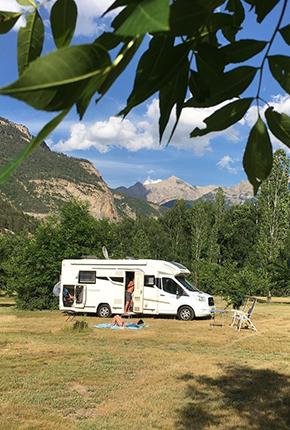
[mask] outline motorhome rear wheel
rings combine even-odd
[[[101,304],[98,308],[97,315],[102,318],[106,318],[110,317],[112,313],[111,310],[110,306],[107,304]]]

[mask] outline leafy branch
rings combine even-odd
[[[175,109],[175,120],[169,136],[169,142],[176,129],[183,109],[216,107],[222,103],[223,107],[218,109],[205,120],[205,128],[195,128],[191,133],[191,137],[202,136],[210,132],[222,130],[235,124],[246,114],[254,98],[243,96],[259,72],[259,77],[256,98],[258,112],[258,120],[250,132],[243,160],[244,169],[256,193],[271,171],[273,155],[270,133],[290,148],[290,117],[276,112],[269,104],[265,114],[267,125],[262,121],[259,114],[259,101],[268,102],[260,97],[266,59],[273,77],[286,93],[290,94],[290,59],[285,55],[268,55],[278,31],[286,44],[290,45],[290,25],[280,28],[289,4],[287,0],[178,0],[115,0],[106,13],[122,6],[121,10],[111,21],[112,31],[106,31],[89,44],[71,46],[78,16],[77,6],[74,0],[56,0],[50,12],[51,31],[57,50],[43,56],[44,28],[41,13],[43,4],[28,0],[18,0],[19,4],[35,9],[17,13],[13,12],[0,12],[0,35],[9,32],[23,13],[26,18],[26,26],[18,33],[18,60],[19,78],[13,83],[0,89],[0,94],[16,98],[37,109],[46,111],[65,112],[75,105],[81,120],[94,96],[98,103],[123,73],[138,51],[142,43],[145,49],[140,56],[127,103],[120,113],[125,116],[136,106],[158,93],[159,99],[159,133],[161,142]],[[245,24],[246,15],[254,11],[257,23],[261,24],[277,5],[283,1],[282,9],[270,41],[251,39],[239,39],[238,34]],[[259,68],[249,66],[246,62],[267,48]],[[24,158],[20,153],[18,160],[2,176],[3,180]],[[52,121],[46,130],[52,130],[59,120]],[[245,11],[245,3],[251,7],[251,11]],[[39,136],[46,134],[41,132],[34,142],[39,142]]]
[[[268,103],[263,100],[261,99],[260,95],[261,87],[263,76],[264,67],[266,60],[267,59],[273,43],[277,34],[280,29],[281,24],[285,14],[288,2],[288,0],[284,0],[283,6],[277,23],[267,47],[265,54],[261,63],[260,70],[259,79],[256,97],[257,103],[258,115],[259,113],[259,100],[263,101],[267,104]]]

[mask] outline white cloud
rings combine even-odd
[[[143,116],[132,116],[123,120],[119,117],[112,116],[108,120],[100,121],[93,123],[76,123],[71,126],[70,131],[70,137],[66,140],[59,141],[54,147],[55,150],[62,151],[69,151],[93,148],[97,149],[100,153],[106,153],[115,147],[125,149],[135,152],[142,149],[155,150],[159,150],[163,148],[167,141],[171,129],[174,123],[174,115],[172,115],[168,125],[168,130],[164,137],[164,145],[159,144],[158,128],[159,108],[157,99],[155,99],[147,106],[147,110]],[[183,110],[178,126],[170,145],[181,150],[192,151],[195,155],[200,156],[207,152],[212,150],[211,146],[211,142],[216,136],[221,136],[231,141],[237,141],[239,138],[239,134],[234,128],[218,133],[210,133],[209,135],[192,139],[189,136],[191,130],[195,127],[205,127],[203,120],[219,107],[214,108],[200,109],[187,108]]]
[[[236,167],[234,167],[234,164],[237,160],[234,159],[228,155],[226,155],[220,159],[217,164],[217,165],[220,170],[224,170],[232,174],[237,174],[239,169]]]

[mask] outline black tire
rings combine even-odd
[[[189,321],[194,319],[195,314],[193,310],[190,306],[181,306],[178,310],[177,314],[178,318],[179,319],[185,321]]]
[[[102,318],[107,318],[111,316],[112,314],[110,306],[107,304],[102,304],[98,307],[97,314],[98,316]]]

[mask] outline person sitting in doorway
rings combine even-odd
[[[67,306],[71,306],[73,304],[74,300],[74,298],[70,293],[68,289],[64,287],[63,292],[63,297],[64,305]]]
[[[127,313],[130,311],[132,303],[132,295],[134,291],[135,287],[134,280],[130,280],[126,288],[125,301],[125,307],[124,312]]]

